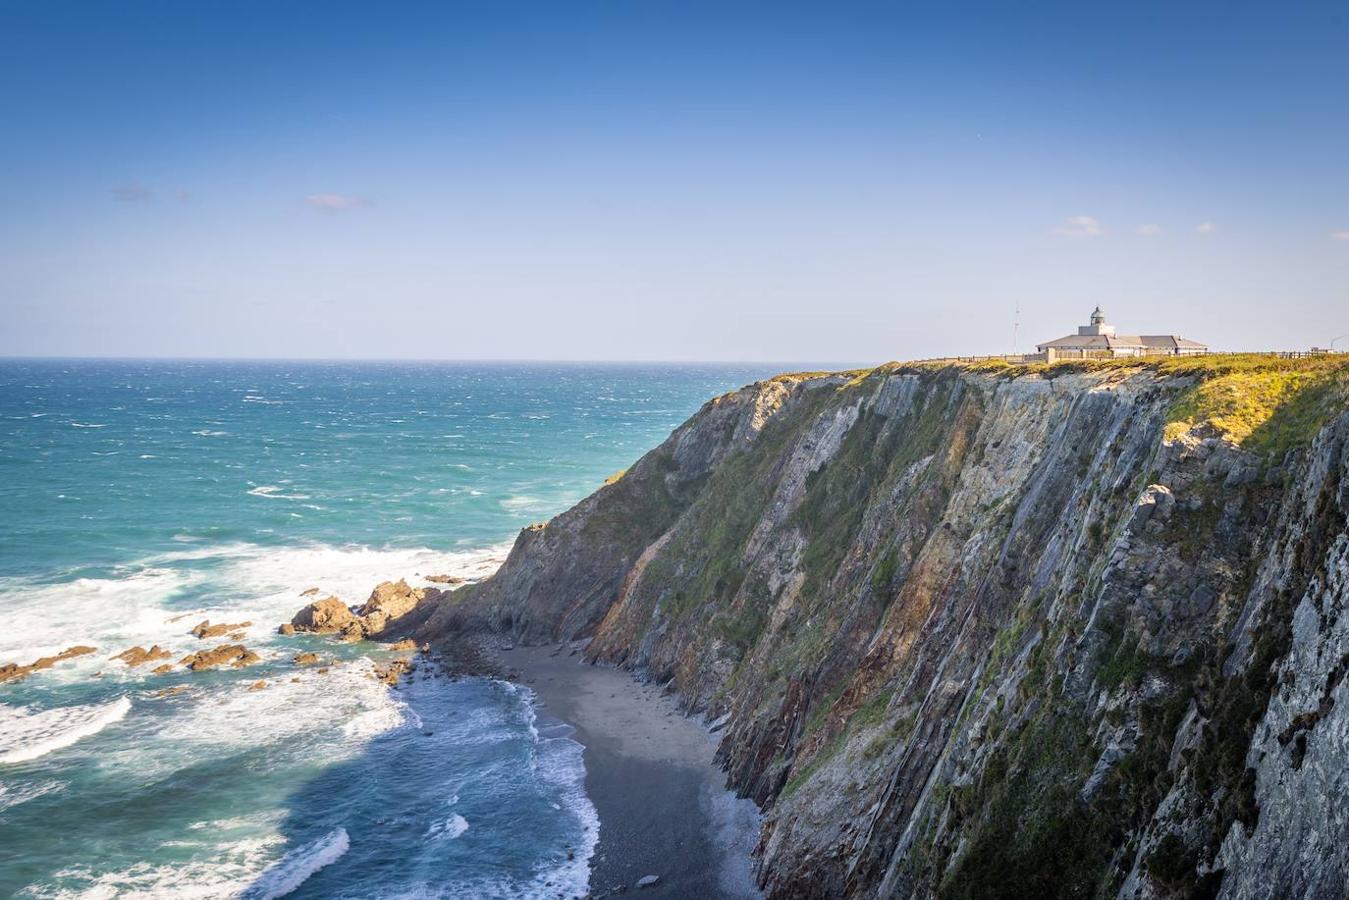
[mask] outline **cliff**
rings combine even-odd
[[[499,574],[420,609],[419,638],[490,628],[527,643],[590,636],[588,655],[671,685],[687,707],[724,727],[720,752],[733,787],[765,808],[760,877],[770,896],[1341,896],[1349,876],[1349,618],[1339,614],[1349,600],[1349,367],[1335,361],[1211,357],[1150,363],[985,367],[888,366],[869,372],[784,376],[716,398],[619,478],[550,522],[523,531]]]

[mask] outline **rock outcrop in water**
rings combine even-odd
[[[233,668],[243,668],[260,661],[259,655],[240,644],[224,644],[211,649],[197,652],[189,655],[180,660],[180,664],[196,672],[205,671],[227,665]]]
[[[35,672],[51,668],[57,663],[80,656],[96,652],[96,648],[88,646],[79,645],[68,648],[53,656],[41,657],[29,664],[23,665],[14,663],[0,664],[0,683],[23,680]]]
[[[213,624],[208,620],[204,620],[190,630],[191,634],[200,639],[208,639],[238,633],[252,625],[251,621],[232,624],[223,623]]]
[[[1344,363],[1211,357],[1163,362],[990,369],[891,365],[871,372],[776,378],[715,399],[623,475],[551,522],[525,530],[495,577],[424,602],[402,625],[420,641],[488,629],[531,644],[591,636],[588,655],[673,686],[689,710],[718,720],[730,785],[765,808],[760,877],[770,896],[1341,896],[1349,874],[1349,697],[1349,533],[1349,420]]]
[[[438,600],[443,592],[432,588],[412,588],[403,580],[396,582],[384,582],[375,587],[367,601],[354,611],[338,598],[330,597],[310,603],[296,614],[288,626],[283,625],[280,630],[283,634],[305,633],[338,634],[344,639],[378,638],[425,600]]]
[[[148,662],[173,658],[171,652],[155,644],[148,650],[141,646],[133,646],[111,658],[124,662],[129,667],[137,667]]]

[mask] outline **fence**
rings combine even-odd
[[[1170,353],[1147,354],[1135,357],[1113,356],[1107,351],[1087,351],[1091,356],[1072,356],[1056,355],[1052,361],[1043,353],[951,356],[914,360],[915,363],[972,363],[992,361],[1001,361],[1013,364],[1078,361],[1085,359],[1146,359],[1178,355]],[[1186,356],[1239,355],[1291,359],[1338,355],[1348,352],[1321,348],[1313,348],[1306,351],[1221,351],[1211,350],[1195,353],[1180,354]]]

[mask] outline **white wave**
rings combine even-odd
[[[346,853],[351,845],[346,830],[340,827],[326,835],[289,852],[279,861],[267,869],[245,893],[244,897],[265,900],[282,897],[298,889],[302,883],[318,871],[334,862]]]
[[[87,865],[78,864],[54,873],[54,879],[69,886],[58,889],[39,884],[30,887],[27,892],[38,896],[75,900],[110,900],[127,897],[182,900],[216,900],[238,896],[252,885],[282,840],[281,836],[269,835],[262,837],[253,837],[214,846],[209,858],[159,865],[143,862],[118,871],[97,873]]]
[[[249,690],[254,674],[220,687],[167,720],[155,735],[154,745],[142,747],[141,771],[179,767],[190,758],[200,758],[227,750],[255,749],[266,745],[302,757],[313,751],[308,739],[323,741],[327,761],[335,761],[357,754],[369,739],[403,724],[405,703],[395,698],[385,685],[369,677],[371,670],[368,660],[337,665],[324,675],[305,673],[298,682],[290,680],[293,670],[286,670],[286,677],[271,680],[265,690]]]
[[[32,784],[11,786],[0,782],[0,811],[17,806],[30,800],[65,789],[65,784],[57,781],[46,781]]]
[[[246,494],[271,499],[300,500],[310,499],[310,495],[296,493],[292,494],[281,493],[284,489],[278,486],[270,485],[261,485],[248,490]]]
[[[225,436],[229,434],[229,432],[215,430],[204,429],[198,430],[192,432],[193,435],[206,437],[219,436]]]
[[[36,676],[46,681],[85,678],[94,671],[108,666],[107,657],[134,644],[179,638],[189,625],[164,627],[164,604],[181,590],[204,581],[204,575],[163,566],[141,566],[118,577],[77,579],[69,582],[46,584],[23,578],[0,578],[0,607],[6,611],[6,627],[0,630],[0,661],[27,663],[38,657],[54,655],[75,644],[95,645],[100,651],[66,661]],[[109,672],[124,668],[118,662]]]
[[[455,840],[469,830],[469,824],[463,816],[454,814],[440,822],[432,823],[426,833],[426,837],[431,840]]]
[[[77,428],[95,429],[108,427],[108,423],[95,424],[75,422],[71,422],[70,425]]]
[[[158,641],[176,651],[192,622],[165,624],[170,617],[200,615],[204,618],[261,621],[270,624],[288,620],[304,602],[298,594],[311,586],[355,603],[363,601],[378,582],[405,578],[414,585],[427,583],[418,576],[447,574],[472,580],[488,576],[498,567],[509,544],[468,551],[443,552],[426,548],[392,549],[321,544],[287,547],[268,547],[246,543],[207,544],[189,535],[178,535],[175,540],[185,546],[123,566],[108,577],[49,583],[21,577],[0,578],[0,608],[6,609],[6,628],[0,631],[0,661],[25,663],[81,642],[108,649],[108,655],[133,644]],[[173,602],[187,592],[213,597],[212,603],[194,608]],[[104,666],[105,657],[95,654],[65,663],[45,676],[87,660],[96,668]]]
[[[505,498],[498,502],[502,507],[508,509],[522,509],[537,506],[543,502],[539,498],[526,495],[514,495]]]
[[[585,791],[585,767],[583,757],[584,746],[569,737],[540,738],[534,724],[536,720],[535,697],[532,691],[525,688],[530,729],[535,736],[534,756],[531,764],[540,779],[555,788],[564,808],[574,815],[581,832],[573,858],[563,862],[536,879],[533,889],[520,892],[520,896],[545,896],[544,885],[548,888],[546,895],[585,896],[589,891],[589,861],[595,850],[599,835],[599,819],[597,811]]]
[[[343,735],[352,740],[367,740],[385,732],[401,726],[407,721],[401,704],[382,706],[362,712],[344,723],[342,729]]]
[[[130,699],[122,697],[110,703],[65,707],[39,711],[0,706],[0,764],[29,761],[73,744],[81,739],[95,734],[124,717],[131,707]]]

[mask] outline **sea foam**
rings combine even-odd
[[[24,762],[35,759],[97,733],[125,716],[132,706],[129,698],[122,697],[109,703],[55,708],[39,712],[0,706],[0,764]]]
[[[272,900],[286,895],[298,889],[303,882],[320,870],[343,856],[351,847],[346,829],[340,827],[318,839],[303,845],[289,852],[280,860],[266,870],[242,896],[248,900]]]

